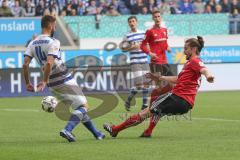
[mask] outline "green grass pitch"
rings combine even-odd
[[[146,127],[148,122],[142,124],[124,131],[119,134],[117,138],[113,139],[105,132],[107,138],[102,141],[96,141],[88,132],[85,128],[81,125],[73,131],[77,138],[77,143],[69,143],[64,139],[59,136],[59,132],[64,126],[66,122],[60,120],[53,114],[42,112],[40,105],[41,97],[15,98],[0,98],[0,160],[95,160],[105,160],[109,159],[114,160],[161,160],[165,159],[170,160],[205,160],[209,159],[214,160],[234,160],[239,159],[240,155],[240,91],[233,92],[204,92],[198,94],[195,106],[191,114],[191,120],[189,113],[184,119],[183,117],[164,119],[160,121],[153,134],[153,138],[147,139],[139,138],[139,136]],[[98,128],[102,130],[102,123],[107,122],[118,123],[122,121],[122,116],[126,113],[123,107],[123,101],[119,99],[119,104],[112,112],[93,120]],[[98,105],[100,101],[93,98],[89,98],[89,103],[92,107]],[[132,114],[138,111],[141,107],[135,107],[130,113]],[[137,101],[137,106],[141,104],[140,97]]]

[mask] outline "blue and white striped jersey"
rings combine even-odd
[[[145,32],[140,30],[136,30],[138,31],[136,32],[129,31],[125,36],[123,40],[124,41],[126,41],[131,44],[140,44],[143,40],[145,36]],[[147,63],[147,55],[140,49],[135,50],[129,51],[130,55],[130,64],[140,64]]]
[[[52,69],[52,72],[50,73],[48,86],[51,87],[57,86],[60,85],[69,80],[72,79],[72,74],[68,72],[68,71],[66,67],[61,59],[60,46],[60,41],[47,35],[39,35],[35,40],[31,41],[27,48],[26,52],[25,52],[24,56],[28,56],[32,58],[35,58],[39,65],[42,67],[44,66],[47,60],[47,56],[52,55],[55,59]]]

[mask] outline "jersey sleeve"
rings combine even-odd
[[[205,67],[204,63],[200,60],[199,59],[195,59],[191,61],[191,68],[195,71],[193,72],[199,73],[202,68],[206,68]]]
[[[151,35],[150,30],[147,30],[145,34],[145,37],[142,42],[140,47],[143,52],[147,54],[149,54],[150,51],[149,50],[147,46],[147,45],[149,42]]]
[[[32,50],[32,46],[31,48],[32,44],[31,42],[30,42],[24,54],[24,57],[26,57],[26,56],[30,58],[33,58],[34,56]]]
[[[60,42],[56,40],[51,43],[49,45],[47,56],[53,56],[55,58],[59,58],[60,56],[60,51],[59,53],[60,47]]]

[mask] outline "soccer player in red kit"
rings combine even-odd
[[[175,85],[170,93],[165,96],[160,96],[152,103],[150,107],[134,115],[130,116],[127,120],[122,123],[118,125],[114,125],[110,126],[109,124],[104,124],[104,129],[109,132],[112,137],[116,137],[119,132],[127,128],[138,125],[150,116],[157,115],[161,117],[167,115],[180,115],[186,113],[193,108],[196,95],[201,82],[201,75],[204,75],[206,79],[209,83],[214,83],[214,77],[204,65],[200,58],[199,59],[201,49],[203,48],[204,44],[202,37],[198,37],[198,39],[194,38],[191,38],[185,41],[184,49],[184,53],[186,56],[187,61],[182,70],[178,76],[162,76],[149,73],[145,76],[155,81],[160,81],[165,80],[169,82],[174,83]],[[150,137],[154,127],[147,131],[150,133],[148,137]],[[142,137],[147,137],[146,135]],[[154,122],[157,123],[158,121]]]
[[[172,52],[168,44],[167,39],[168,41],[168,36],[167,29],[163,27],[161,27],[161,18],[160,11],[156,11],[152,13],[152,17],[154,21],[155,24],[154,25],[151,29],[147,30],[145,34],[145,38],[142,42],[140,47],[145,53],[151,56],[151,61],[150,66],[152,71],[150,72],[161,72],[161,65],[167,64],[166,50],[167,51]],[[149,45],[149,49],[148,47],[147,45]]]
[[[150,29],[146,31],[145,35],[145,39],[142,41],[141,48],[146,54],[150,55],[151,59],[150,67],[151,73],[159,73],[164,76],[173,76],[173,74],[168,64],[167,65],[167,60],[166,51],[171,52],[171,49],[168,44],[168,33],[167,28],[162,27],[161,24],[161,19],[162,21],[161,15],[159,11],[156,11],[152,13],[152,18],[154,21],[154,26]],[[159,82],[157,83],[158,87],[154,89],[151,93],[151,97],[150,104],[151,105],[153,101],[154,101],[161,95],[163,95],[167,93],[172,90],[173,84],[165,82],[161,83]],[[151,117],[150,122],[150,126],[151,126],[156,123],[153,122],[160,117],[158,116],[154,117]]]

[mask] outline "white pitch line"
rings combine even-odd
[[[195,120],[200,120],[215,121],[230,122],[240,122],[240,120],[226,119],[219,118],[203,117],[193,117],[190,119]],[[40,112],[40,110],[34,109],[1,109],[0,107],[0,111],[16,112]],[[118,115],[117,113],[109,113],[111,114]],[[123,114],[118,114],[121,115]],[[108,112],[107,114],[109,114]]]
[[[32,109],[0,109],[0,111],[4,111],[13,112],[40,112],[40,110]]]
[[[240,120],[227,119],[217,118],[213,118],[207,117],[203,118],[197,117],[192,118],[194,121],[194,119],[198,120],[202,120],[215,121],[229,122],[240,122]]]

